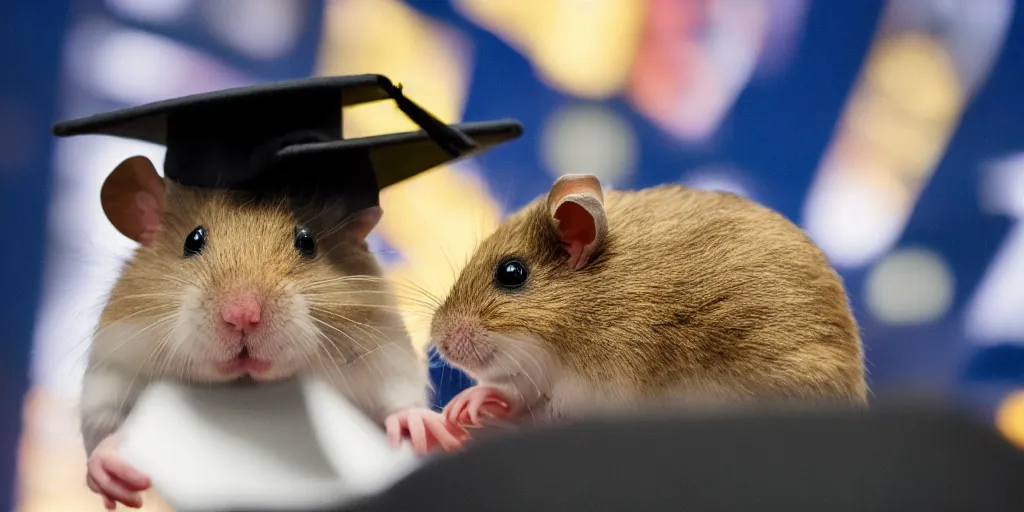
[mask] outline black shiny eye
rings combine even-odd
[[[186,238],[184,243],[183,256],[187,258],[193,256],[198,255],[203,249],[205,245],[207,233],[203,226],[199,226],[194,229]]]
[[[495,272],[495,281],[500,288],[513,289],[521,287],[527,280],[528,276],[528,272],[525,265],[520,260],[506,260],[499,264]]]
[[[295,230],[295,236],[294,245],[296,249],[306,256],[314,256],[316,249],[316,243],[313,236],[308,230],[303,228]]]

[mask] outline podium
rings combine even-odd
[[[461,453],[437,458],[414,471],[385,492],[337,512],[418,511],[533,511],[755,511],[774,510],[794,512],[1024,511],[1024,452],[1011,445],[990,427],[943,405],[891,405],[876,405],[867,411],[770,411],[681,416],[607,419],[547,429],[531,429],[476,443]]]

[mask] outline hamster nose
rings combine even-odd
[[[251,331],[259,324],[261,317],[261,304],[255,297],[247,295],[228,298],[222,306],[221,313],[222,319],[230,330],[247,333]]]

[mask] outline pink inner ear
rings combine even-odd
[[[142,191],[136,193],[135,198],[135,206],[138,210],[138,220],[141,225],[141,230],[138,241],[144,245],[151,245],[155,237],[161,226],[162,220],[162,214],[158,199],[148,192]]]
[[[576,267],[588,246],[596,240],[596,227],[593,217],[584,207],[571,201],[567,201],[559,206],[553,216],[558,222],[558,233],[570,256],[570,266]]]

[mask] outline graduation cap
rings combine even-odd
[[[52,128],[56,136],[99,134],[130,138],[167,146],[163,175],[168,179],[184,186],[300,196],[343,196],[377,203],[379,190],[449,161],[476,153],[520,136],[523,128],[515,119],[447,125],[404,96],[401,88],[380,74],[305,79],[250,86],[188,96],[62,122]],[[350,139],[342,138],[342,108],[391,98],[422,130],[418,131]]]

